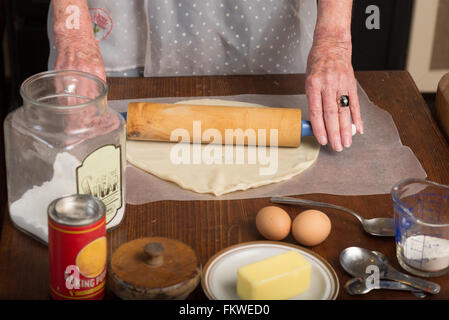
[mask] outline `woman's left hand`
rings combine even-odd
[[[351,56],[352,50],[351,43],[322,40],[314,43],[309,55],[307,67],[306,88],[306,92],[308,100],[310,121],[311,121],[314,134],[320,144],[325,145],[330,142],[332,148],[336,151],[342,151],[344,146],[348,148],[352,145],[352,138],[351,117],[355,125],[357,132],[363,134],[363,123],[361,118],[359,101],[357,90],[357,84],[351,62]],[[340,107],[339,100],[342,95],[349,96],[349,107]]]

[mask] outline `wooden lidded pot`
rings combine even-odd
[[[110,263],[108,273],[108,286],[116,295],[123,299],[137,299],[141,300],[164,299],[185,299],[196,287],[199,283],[201,276],[201,266],[195,253],[191,247],[180,241],[172,239],[160,237],[147,237],[134,240],[121,245],[113,254]]]

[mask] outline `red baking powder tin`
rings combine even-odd
[[[54,200],[48,207],[49,256],[50,276],[50,290],[53,298],[60,300],[98,300],[104,298],[107,260],[105,205],[100,199],[91,196],[75,194]]]

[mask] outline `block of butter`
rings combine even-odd
[[[298,252],[292,250],[239,268],[237,274],[237,293],[239,297],[245,300],[279,300],[288,299],[300,294],[307,290],[310,284],[311,270],[311,263]]]

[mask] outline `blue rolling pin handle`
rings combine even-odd
[[[304,120],[302,120],[301,129],[301,135],[302,137],[307,136],[311,136],[315,135],[313,133],[312,127],[310,121]]]
[[[302,120],[301,129],[301,135],[302,137],[307,136],[312,136],[314,135],[310,121],[304,120]],[[127,112],[120,112],[120,113],[123,117],[126,122],[127,120]]]

